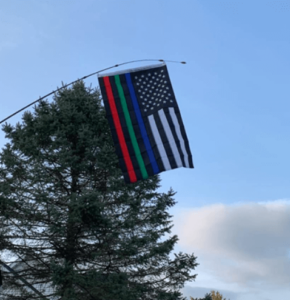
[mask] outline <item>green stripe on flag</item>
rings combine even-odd
[[[114,78],[115,78],[115,82],[117,87],[119,96],[121,100],[121,103],[126,122],[131,140],[135,154],[140,168],[143,179],[149,178],[148,177],[148,175],[140,150],[135,134],[131,120],[126,101],[122,85],[121,84],[119,75],[115,75]]]

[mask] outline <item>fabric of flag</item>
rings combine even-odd
[[[99,83],[106,111],[107,118],[109,122],[120,165],[124,178],[127,183],[131,183],[165,171],[181,167],[193,168],[192,157],[188,141],[182,120],[172,87],[166,65],[161,65],[149,66],[136,69],[107,74],[99,76]]]

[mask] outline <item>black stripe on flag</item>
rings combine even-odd
[[[148,138],[157,164],[160,172],[165,171],[165,170],[159,151],[156,142],[154,138],[153,133],[150,126],[149,121],[147,117],[143,117],[143,119],[147,134],[148,134]]]
[[[173,121],[171,117],[171,115],[169,111],[169,108],[165,108],[163,109],[164,111],[168,122],[177,147],[182,163],[184,167],[186,166],[185,163],[184,159],[184,155],[181,148],[180,141],[177,135],[175,125],[174,127]],[[175,107],[174,112],[177,110]]]
[[[173,169],[177,168],[177,165],[168,139],[166,134],[158,112],[156,112],[155,114],[154,112],[154,117],[158,130],[159,133],[163,143],[165,150],[172,170]],[[168,120],[168,117],[165,113],[165,115]]]
[[[178,120],[178,121],[180,128],[181,133],[185,144],[186,151],[188,155],[189,165],[190,168],[194,168],[194,166],[191,151],[189,146],[189,142],[186,134],[184,125],[182,120],[181,115],[179,108],[175,109],[175,114]]]

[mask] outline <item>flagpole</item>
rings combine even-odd
[[[175,61],[159,59],[142,59],[140,60],[135,60],[122,63],[118,64],[112,66],[95,72],[85,76],[72,82],[65,85],[55,90],[36,100],[31,103],[20,109],[14,113],[10,115],[1,121],[0,120],[0,124],[1,124],[17,114],[22,111],[34,104],[57,92],[60,90],[65,88],[77,82],[85,79],[92,76],[107,70],[117,67],[127,64],[138,62],[149,61],[155,61],[164,62],[177,63],[186,64],[186,62],[184,61]]]

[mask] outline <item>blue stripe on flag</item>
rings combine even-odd
[[[151,146],[150,143],[145,126],[142,118],[139,106],[131,79],[130,74],[131,73],[126,73],[125,75],[130,94],[134,108],[137,119],[141,133],[144,142],[149,158],[151,164],[153,169],[154,174],[156,174],[160,172]]]

